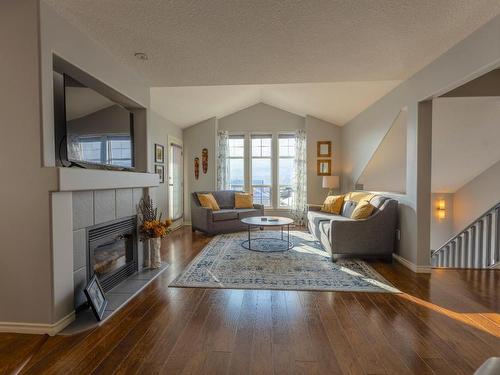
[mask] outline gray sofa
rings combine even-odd
[[[396,234],[398,204],[396,200],[377,195],[369,201],[375,208],[371,216],[366,219],[356,220],[350,218],[357,203],[348,200],[344,202],[340,216],[320,211],[321,205],[308,205],[308,227],[310,232],[320,241],[323,246],[331,255],[333,261],[345,256],[364,257],[381,257],[392,259]]]
[[[248,227],[239,221],[243,218],[255,216],[264,216],[264,206],[254,203],[253,208],[243,209],[235,209],[234,204],[235,200],[234,196],[236,191],[228,190],[223,191],[215,191],[195,192],[191,194],[191,213],[192,231],[198,230],[210,234],[226,233],[244,230]],[[212,193],[221,210],[215,211],[202,207],[198,199],[198,193]]]

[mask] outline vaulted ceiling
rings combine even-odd
[[[151,107],[168,119],[184,127],[214,116],[220,117],[260,102],[266,103],[299,115],[308,114],[339,125],[343,125],[398,84],[500,13],[500,2],[496,0],[317,0],[290,1],[252,0],[235,1],[221,0],[43,0],[71,23],[107,48],[118,60],[142,76],[151,87]],[[139,60],[134,55],[138,51],[148,55],[148,60]]]
[[[144,76],[151,86],[168,86],[326,82],[402,80],[419,70],[500,12],[500,2],[496,0],[315,0],[292,1],[250,0],[239,1],[217,0],[142,0],[44,0],[55,8],[57,12],[109,49],[118,59]],[[135,52],[144,52],[150,57],[146,62],[133,57]]]
[[[332,123],[341,126],[397,85],[400,81],[364,82],[305,83],[300,84],[246,85],[151,88],[151,108],[181,127],[187,127],[211,117],[222,117],[255,104],[262,102],[301,116],[310,115]]]

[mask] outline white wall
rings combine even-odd
[[[430,236],[428,232],[430,225],[430,152],[431,132],[428,117],[433,115],[428,108],[422,108],[423,112],[419,113],[418,101],[442,94],[494,68],[500,61],[500,16],[496,18],[472,34],[368,108],[347,124],[342,130],[343,156],[343,184],[345,190],[350,190],[380,143],[398,112],[404,107],[408,107],[407,160],[407,193],[399,199],[402,207],[400,214],[401,236],[400,255],[418,266],[427,267],[429,263]],[[425,115],[425,122],[421,121]]]
[[[307,201],[311,204],[322,204],[329,190],[322,188],[322,176],[317,176],[317,141],[332,141],[332,175],[340,175],[342,168],[342,162],[341,158],[342,152],[340,129],[338,126],[311,116],[306,116],[305,121],[305,127],[307,139]]]
[[[495,204],[500,202],[500,161],[499,161],[455,192],[453,202],[454,219],[453,226],[454,235],[462,230],[474,220]]]
[[[453,194],[449,193],[432,193],[431,200],[431,244],[430,246],[431,250],[436,250],[454,235],[453,228],[454,217],[453,204]],[[445,210],[446,216],[442,219],[438,218],[437,205],[439,200],[445,200]]]
[[[184,216],[186,222],[190,222],[191,218],[190,207],[191,193],[198,191],[211,191],[216,190],[216,152],[217,122],[217,118],[211,118],[183,130],[183,146],[184,168]],[[208,167],[206,175],[202,172],[202,148],[208,148]],[[196,180],[194,174],[194,157],[200,158],[200,166],[199,179]]]
[[[464,97],[458,98],[448,97],[435,99],[433,109],[432,190],[442,192],[454,192],[469,181],[473,179],[486,169],[500,159],[500,97]]]

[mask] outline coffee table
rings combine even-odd
[[[265,216],[257,216],[240,219],[240,221],[248,226],[248,239],[242,242],[241,246],[246,249],[254,251],[269,252],[286,251],[291,249],[295,246],[290,240],[290,224],[295,223],[292,219],[283,217]],[[277,238],[259,237],[251,238],[251,229],[255,227],[272,227],[278,225],[281,229],[281,239]],[[283,247],[275,250],[268,250],[270,251],[256,249],[255,247],[252,247],[252,240],[269,240],[280,241],[283,243]],[[284,240],[284,229],[286,225],[287,231],[287,236]]]

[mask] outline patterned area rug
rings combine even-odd
[[[290,231],[290,240],[295,246],[291,250],[280,252],[272,252],[284,245],[273,239],[281,237],[280,232],[265,231],[252,233],[253,237],[264,237],[269,239],[259,241],[262,252],[246,250],[241,246],[241,242],[247,239],[247,232],[217,235],[170,285],[172,287],[226,288],[237,289],[264,289],[365,292],[379,292],[398,293],[400,292],[364,261],[356,260],[342,260],[336,263],[331,262],[329,256],[313,238],[309,233],[298,231]]]

